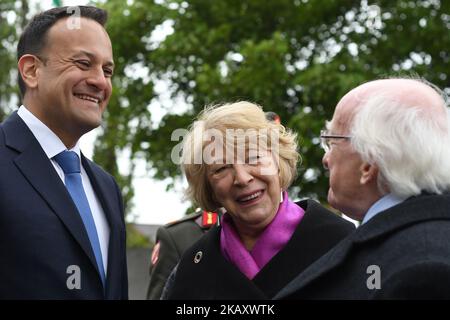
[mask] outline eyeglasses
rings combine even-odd
[[[351,136],[345,135],[336,135],[330,134],[326,131],[328,130],[321,130],[320,134],[321,146],[325,151],[326,152],[327,152],[331,149],[330,140],[331,139],[351,139]]]

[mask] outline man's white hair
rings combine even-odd
[[[423,191],[440,194],[450,190],[450,113],[445,101],[442,102],[443,113],[424,112],[424,107],[405,105],[391,99],[386,96],[379,95],[367,99],[363,105],[357,111],[351,126],[352,144],[354,148],[361,156],[363,160],[379,167],[378,180],[379,191],[383,194],[389,192],[402,197],[407,197],[419,194]]]

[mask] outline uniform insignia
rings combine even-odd
[[[218,219],[218,214],[214,212],[203,211],[202,216],[202,223],[203,227],[208,227],[212,226],[216,224]]]
[[[152,252],[151,257],[151,264],[154,265],[157,263],[159,257],[160,247],[160,242],[158,241],[155,245]]]

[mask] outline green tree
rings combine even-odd
[[[3,0],[0,4],[0,39],[1,43],[0,48],[0,70],[2,71],[0,74],[0,122],[4,119],[5,115],[9,113],[13,108],[13,104],[19,100],[19,97],[17,85],[17,73],[15,51],[18,35],[17,30],[21,30],[26,22],[25,18],[28,11],[28,3],[24,0],[20,1],[10,0]]]

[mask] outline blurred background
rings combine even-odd
[[[115,176],[121,187],[125,200],[129,232],[128,243],[131,258],[130,269],[131,298],[143,298],[139,283],[144,282],[156,228],[194,210],[191,204],[183,199],[182,191],[185,185],[178,168],[171,160],[172,148],[180,141],[171,141],[171,132],[178,128],[187,128],[204,105],[241,100],[253,101],[280,115],[283,124],[299,133],[299,145],[303,160],[297,179],[290,191],[292,198],[312,197],[325,204],[328,187],[327,178],[321,162],[323,152],[319,145],[319,133],[326,120],[331,118],[335,104],[348,90],[366,81],[394,75],[421,76],[434,83],[450,94],[450,0],[444,0],[231,0],[162,0],[50,1],[0,0],[0,121],[21,105],[17,84],[16,51],[17,39],[30,17],[38,11],[61,5],[93,4],[109,11],[107,27],[113,45],[116,67],[113,81],[114,91],[101,127],[83,137],[82,151]]]

